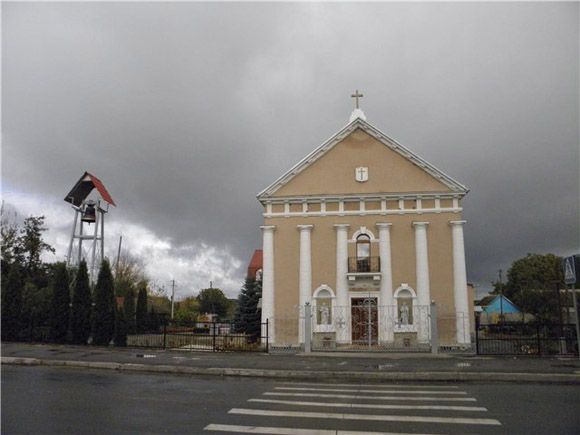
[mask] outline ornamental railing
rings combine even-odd
[[[367,257],[363,258],[359,257],[348,257],[348,273],[371,273],[380,272],[380,257]]]

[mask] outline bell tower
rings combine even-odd
[[[65,202],[70,203],[75,212],[71,237],[68,250],[67,263],[70,266],[78,265],[84,259],[87,263],[89,275],[93,283],[96,279],[100,264],[104,258],[105,215],[108,211],[110,205],[117,206],[101,181],[92,174],[85,172],[65,198]]]

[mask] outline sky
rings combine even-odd
[[[23,216],[45,214],[47,221],[46,239],[57,249],[50,262],[65,259],[74,211],[62,199],[86,169],[102,179],[118,206],[107,215],[106,254],[114,258],[120,234],[124,248],[141,258],[154,285],[165,287],[175,278],[177,298],[193,295],[211,282],[234,298],[241,287],[253,250],[261,248],[261,207],[254,196],[348,122],[353,105],[350,95],[357,88],[365,95],[360,104],[370,123],[472,189],[464,201],[465,233],[468,279],[476,284],[479,295],[488,290],[499,269],[507,270],[512,261],[531,252],[564,255],[579,252],[579,3],[553,3],[19,3],[2,2],[2,197],[7,207]]]

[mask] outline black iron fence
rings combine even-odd
[[[196,351],[233,352],[240,351],[269,352],[268,335],[268,322],[261,324],[258,332],[256,327],[250,331],[233,322],[199,322],[191,325],[176,324],[168,323],[161,325],[159,330],[133,334],[129,335],[127,339],[127,345],[133,347],[139,347]]]
[[[363,258],[357,257],[348,257],[348,273],[363,273],[380,272],[380,257],[367,257]]]
[[[578,354],[578,347],[576,338],[575,325],[571,324],[559,324],[514,322],[491,324],[484,324],[476,320],[475,336],[476,340],[476,352],[480,355],[506,355],[537,356],[570,355]]]

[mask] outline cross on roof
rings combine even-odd
[[[354,94],[351,95],[351,98],[355,98],[355,104],[357,110],[359,107],[359,98],[361,98],[365,95],[359,93],[358,89],[357,89]]]

